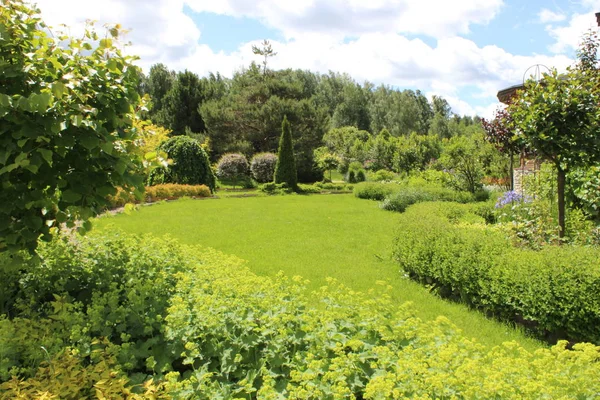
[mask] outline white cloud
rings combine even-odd
[[[581,39],[584,33],[591,29],[595,31],[599,28],[598,27],[594,13],[590,12],[591,13],[579,14],[573,14],[570,19],[568,25],[564,26],[555,26],[551,25],[546,28],[550,36],[555,39],[555,43],[549,47],[550,51],[558,54],[563,53],[574,54],[574,50],[578,48]]]
[[[539,22],[543,23],[556,22],[560,22],[566,19],[566,15],[554,12],[550,10],[546,9],[542,9],[538,14]]]
[[[327,2],[312,0],[299,0],[291,2],[229,0],[225,1],[175,0],[106,0],[102,2],[87,0],[38,0],[44,19],[53,26],[63,22],[73,26],[80,26],[86,18],[94,17],[101,24],[105,22],[118,22],[131,31],[127,39],[134,43],[130,51],[141,56],[140,65],[147,71],[151,65],[160,62],[175,70],[188,69],[202,75],[217,71],[226,76],[260,58],[251,52],[252,43],[243,43],[233,53],[217,52],[201,42],[201,32],[192,19],[184,13],[184,5],[230,15],[272,18],[269,23],[274,26],[288,23],[287,38],[282,42],[272,41],[277,56],[269,61],[270,68],[300,68],[325,73],[329,71],[347,72],[357,80],[388,84],[403,88],[407,87],[418,88],[424,92],[444,95],[457,113],[472,114],[487,111],[486,107],[470,105],[496,103],[495,96],[498,90],[522,82],[524,72],[530,66],[538,63],[561,69],[572,62],[565,56],[516,56],[496,46],[479,47],[473,41],[456,35],[467,30],[470,24],[488,22],[503,3],[499,0],[487,1],[465,0],[451,6],[431,0],[369,0],[332,0]],[[440,36],[434,46],[419,39],[405,37],[402,32],[428,32]],[[310,20],[322,11],[330,18],[330,30],[326,21]],[[478,101],[463,98],[465,89]]]
[[[220,1],[198,0],[186,0],[188,5],[197,12],[213,12],[237,17],[244,16],[258,19],[267,25],[282,32],[286,38],[300,38],[306,31],[338,36],[353,36],[372,32],[423,34],[438,38],[468,33],[471,24],[485,24],[492,20],[502,7],[504,0],[472,0],[450,1],[428,0],[332,0],[325,1],[307,0],[282,1],[278,0],[224,0]]]
[[[99,27],[107,23],[118,23],[131,32],[125,38],[134,44],[128,51],[142,57],[141,65],[146,68],[151,64],[158,62],[168,63],[188,55],[194,51],[200,37],[200,32],[192,19],[183,12],[184,0],[149,0],[143,1],[133,0],[105,0],[101,1],[81,0],[37,0],[37,5],[41,9],[44,20],[49,25],[56,27],[64,23],[71,27],[71,32],[75,34],[81,32],[87,19],[97,20]]]

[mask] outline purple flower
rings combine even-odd
[[[530,200],[529,196],[524,196],[521,194],[517,192],[513,191],[506,191],[503,196],[499,198],[495,206],[495,208],[501,208],[507,205],[518,201],[519,202],[529,202]]]

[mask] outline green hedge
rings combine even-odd
[[[475,209],[472,205],[463,205],[448,203],[429,203],[412,206],[401,218],[395,242],[395,255],[402,269],[414,279],[438,289],[442,295],[463,301],[503,320],[512,321],[522,324],[538,336],[551,342],[562,339],[600,343],[600,296],[600,249],[591,247],[565,246],[560,247],[550,246],[539,251],[513,247],[504,233],[489,225],[485,225],[480,208]]]
[[[476,199],[473,194],[433,185],[422,186],[402,185],[391,183],[363,182],[356,185],[354,189],[354,195],[359,198],[382,201],[381,208],[390,211],[404,212],[408,206],[421,202],[432,201],[449,201],[463,203],[474,202]],[[478,200],[486,200],[485,196],[488,192],[480,192]]]

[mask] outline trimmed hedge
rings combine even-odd
[[[460,300],[500,319],[520,323],[537,336],[551,342],[562,339],[578,342],[584,341],[600,344],[600,268],[600,249],[592,247],[568,246],[549,246],[539,251],[513,247],[506,235],[494,227],[485,226],[480,207],[474,211],[472,206],[447,203],[429,203],[412,206],[402,217],[395,242],[395,256],[403,270],[416,280],[435,288],[444,296]]]
[[[285,398],[308,399],[345,398],[381,399],[386,398],[592,398],[600,392],[598,353],[600,348],[590,345],[576,345],[573,351],[566,350],[566,343],[531,353],[512,342],[490,350],[463,336],[443,317],[427,323],[415,318],[408,305],[396,306],[383,288],[366,294],[354,292],[332,280],[317,293],[308,295],[302,278],[256,276],[245,267],[242,260],[210,250],[181,245],[173,241],[113,234],[105,237],[57,240],[44,246],[39,266],[33,260],[19,280],[18,315],[0,319],[0,398],[77,398],[94,396],[137,398]],[[49,351],[47,356],[39,349],[41,344]]]
[[[354,195],[359,198],[382,201],[381,208],[391,211],[404,212],[408,206],[421,202],[432,201],[445,201],[463,203],[473,202],[477,199],[470,192],[457,191],[439,186],[419,186],[401,185],[390,183],[362,182],[356,185],[354,189]]]
[[[194,197],[211,197],[212,195],[210,189],[204,185],[190,185],[168,184],[161,184],[163,185],[148,186],[145,188],[144,197],[144,201],[149,202],[154,202],[164,200],[174,200],[185,196]],[[119,190],[115,196],[110,196],[108,200],[111,208],[121,207],[128,203],[140,203],[141,201],[132,194]]]
[[[354,196],[363,199],[382,201],[388,196],[397,191],[400,190],[400,186],[396,184],[392,184],[371,182],[362,182],[355,185],[353,190]]]

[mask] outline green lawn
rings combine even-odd
[[[258,274],[273,275],[282,270],[290,276],[300,275],[310,280],[312,289],[323,285],[326,277],[334,277],[352,289],[366,291],[374,286],[376,281],[385,280],[393,287],[392,296],[400,303],[412,301],[419,316],[424,319],[431,319],[441,315],[449,317],[467,336],[476,338],[482,343],[494,345],[515,339],[528,349],[540,348],[540,343],[505,325],[487,319],[461,305],[441,300],[419,285],[402,277],[390,256],[395,227],[398,222],[398,214],[380,210],[375,202],[357,199],[350,195],[319,195],[305,196],[285,196],[183,200],[144,207],[134,214],[100,218],[94,222],[95,230],[110,229],[114,226],[127,232],[139,233],[168,234],[185,243],[212,247],[247,260],[250,268]]]

